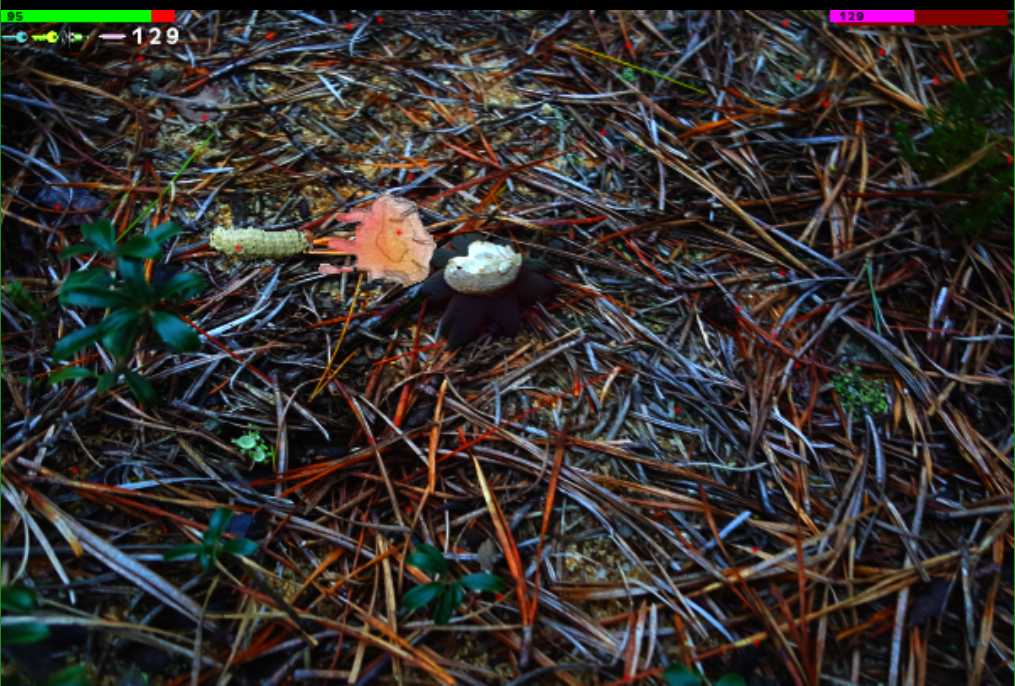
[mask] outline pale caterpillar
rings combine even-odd
[[[210,234],[209,239],[210,247],[223,254],[246,258],[265,258],[280,259],[297,255],[307,250],[310,246],[305,234],[298,230],[293,230],[270,232],[257,229],[228,229],[216,228]]]

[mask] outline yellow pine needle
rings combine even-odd
[[[364,274],[360,273],[356,288],[350,307],[349,313],[344,324],[340,338],[329,360],[327,367],[310,398],[312,400],[316,397],[327,382],[330,382],[329,375],[332,366],[346,334],[358,297],[362,283]]]
[[[707,92],[674,79],[665,75],[624,61],[592,50],[572,43],[568,41],[564,41],[566,45],[572,48],[625,66],[634,69],[638,70],[681,86],[702,94],[708,95]]]
[[[337,376],[341,371],[349,360],[359,351],[355,350],[350,353],[327,379],[321,386],[323,388],[327,387]]]

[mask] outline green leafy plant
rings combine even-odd
[[[186,271],[179,271],[164,279],[148,279],[144,260],[159,258],[162,253],[160,245],[180,232],[182,228],[171,222],[160,225],[145,235],[136,237],[118,245],[114,227],[108,219],[81,227],[86,241],[63,250],[61,257],[97,253],[111,261],[113,267],[95,267],[72,273],[64,282],[60,295],[62,305],[107,310],[103,322],[66,335],[55,345],[52,355],[54,362],[62,361],[89,345],[101,343],[116,361],[112,372],[100,374],[78,367],[68,367],[52,375],[49,380],[54,383],[70,379],[97,379],[98,394],[106,393],[122,377],[142,406],[154,406],[159,400],[149,381],[136,372],[126,370],[139,339],[149,329],[170,348],[178,352],[196,352],[200,347],[200,340],[193,328],[173,312],[173,307],[193,298],[206,287],[205,280],[200,275]]]
[[[49,639],[51,635],[50,629],[45,624],[38,622],[23,622],[23,623],[0,625],[0,645],[10,645],[36,643]],[[37,596],[33,590],[22,585],[13,585],[0,588],[0,607],[7,616],[32,614],[38,606]],[[81,665],[75,665],[59,671],[44,682],[44,686],[83,686],[89,683],[87,668]],[[23,683],[21,676],[16,673],[12,675],[12,683],[17,684]]]
[[[438,625],[446,625],[464,598],[464,590],[498,592],[504,589],[505,583],[499,576],[483,573],[470,574],[455,581],[450,580],[448,566],[440,550],[428,543],[417,546],[416,551],[408,556],[406,564],[419,569],[433,578],[431,582],[413,588],[403,596],[403,606],[411,612],[436,601],[433,621]]]
[[[1005,90],[991,87],[984,75],[976,74],[965,83],[955,84],[952,103],[948,108],[927,110],[931,130],[920,151],[902,124],[896,127],[896,137],[902,158],[910,164],[925,181],[942,176],[953,171],[977,152],[997,139],[982,122],[986,118],[1002,109],[1009,96]],[[963,173],[940,185],[937,189],[944,193],[976,196],[976,200],[967,202],[941,216],[945,225],[954,233],[961,235],[977,235],[1006,217],[1010,217],[1013,189],[1013,171],[1011,163],[1000,152],[1000,146]]]
[[[257,431],[252,431],[232,441],[244,455],[256,463],[261,463],[270,459],[274,465],[275,458],[276,458],[274,446],[270,445]]]
[[[0,588],[0,609],[11,615],[25,615],[32,614],[37,606],[37,597],[33,590],[22,585],[13,585]],[[46,625],[38,622],[0,625],[0,645],[35,643],[48,639],[50,635],[50,630]]]
[[[883,380],[866,379],[861,375],[862,367],[856,367],[851,371],[845,367],[841,367],[839,373],[833,374],[831,380],[834,388],[838,394],[845,409],[850,412],[859,407],[873,414],[879,414],[885,412],[888,407],[888,399]]]
[[[698,672],[694,671],[682,664],[676,663],[669,666],[664,670],[663,675],[669,686],[702,686],[706,683],[702,675]],[[745,681],[743,677],[738,674],[728,674],[715,683],[715,686],[745,686]]]
[[[45,320],[47,315],[46,311],[20,282],[15,281],[7,285],[3,286],[2,292],[6,297],[34,323],[39,323]]]
[[[164,554],[163,560],[167,562],[197,559],[205,571],[210,571],[214,569],[220,556],[224,554],[246,557],[254,554],[258,548],[257,543],[245,538],[234,538],[223,541],[222,538],[234,513],[232,509],[222,508],[214,511],[211,516],[209,525],[202,537],[201,543],[183,545],[172,548]]]
[[[51,677],[45,682],[44,686],[83,686],[92,682],[88,677],[88,667],[81,665],[75,665],[61,670]]]

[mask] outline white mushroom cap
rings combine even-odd
[[[481,295],[493,293],[512,283],[517,279],[522,263],[522,256],[508,247],[480,241],[469,244],[468,255],[450,259],[444,273],[445,282],[454,290],[464,294]]]

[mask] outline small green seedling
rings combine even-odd
[[[13,623],[0,624],[0,645],[11,645],[36,643],[49,639],[51,635],[50,629],[46,625],[39,622]],[[31,589],[22,585],[13,585],[0,588],[0,607],[9,619],[13,616],[30,614],[34,612],[38,605],[36,593]],[[43,686],[84,686],[91,683],[87,678],[87,667],[80,665],[76,665],[61,670],[45,681]],[[4,675],[5,680],[10,676],[13,684],[23,683],[23,679],[16,673],[11,675]]]
[[[694,671],[682,664],[677,663],[671,665],[664,670],[663,675],[669,686],[702,686],[706,683],[703,676],[699,673]],[[737,674],[728,674],[715,683],[715,686],[745,686],[745,681],[743,677]]]
[[[164,561],[169,562],[183,560],[197,559],[205,571],[210,571],[215,568],[220,555],[227,554],[244,557],[252,555],[258,550],[258,544],[246,538],[237,538],[221,541],[222,537],[234,513],[230,508],[216,509],[212,514],[209,525],[202,537],[202,543],[177,546],[166,552],[163,557]]]
[[[430,544],[422,544],[406,559],[406,564],[419,569],[432,577],[434,581],[413,588],[403,596],[403,605],[407,610],[414,611],[435,601],[434,623],[438,625],[447,625],[455,611],[464,599],[464,588],[479,592],[483,591],[498,592],[504,590],[504,581],[496,575],[481,573],[468,575],[456,581],[450,581],[447,564],[440,550]]]
[[[274,447],[267,443],[263,437],[256,431],[252,431],[231,442],[238,447],[243,454],[255,463],[261,463],[270,459],[273,465],[276,457]]]
[[[37,598],[35,592],[31,589],[21,585],[14,585],[0,588],[0,608],[6,613],[12,615],[25,615],[32,614],[37,606]],[[34,622],[30,623],[9,624],[0,626],[0,644],[5,645],[35,643],[48,639],[50,635],[50,630],[45,624]]]

